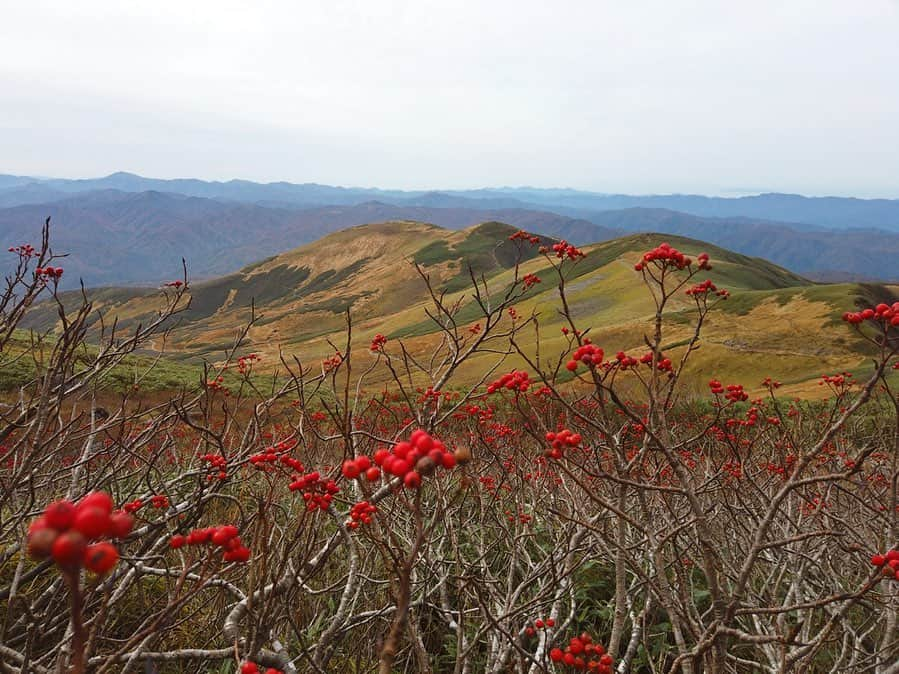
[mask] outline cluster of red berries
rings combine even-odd
[[[749,396],[744,390],[742,385],[738,384],[730,384],[725,387],[720,381],[712,379],[708,383],[711,393],[717,396],[724,394],[725,399],[735,402],[742,402],[748,400]]]
[[[575,260],[586,255],[581,250],[570,244],[566,240],[562,240],[557,243],[553,244],[552,249],[558,259],[562,259],[567,258],[571,260]]]
[[[897,327],[899,327],[899,300],[891,305],[881,303],[873,308],[867,308],[858,312],[847,312],[842,315],[843,320],[853,325],[858,325],[867,320],[872,320],[877,321]]]
[[[372,340],[370,347],[370,351],[375,352],[382,351],[384,346],[387,341],[387,337],[382,334],[378,333]]]
[[[165,288],[166,287],[169,287],[177,289],[182,287],[184,284],[184,282],[180,280],[173,280],[175,281],[170,281],[163,284]]]
[[[514,391],[523,392],[527,392],[532,384],[527,371],[514,371],[505,375],[487,385],[487,393],[491,394],[503,388]]]
[[[325,480],[318,471],[313,471],[298,478],[289,484],[290,491],[303,491],[302,497],[306,503],[307,511],[311,512],[319,509],[323,511],[327,510],[331,503],[334,495],[340,491],[339,487],[334,480]]]
[[[604,357],[604,350],[590,343],[589,339],[585,339],[583,345],[579,346],[574,352],[571,359],[566,363],[566,369],[573,372],[577,370],[579,361],[590,367],[600,365]]]
[[[782,383],[776,380],[774,380],[770,377],[767,377],[763,380],[762,385],[770,390],[777,389],[781,387]]]
[[[99,575],[107,574],[118,563],[119,555],[117,548],[105,538],[122,539],[131,532],[134,520],[132,516],[123,510],[114,511],[112,498],[106,492],[94,492],[87,495],[76,504],[68,500],[60,500],[49,504],[42,515],[31,523],[28,534],[28,551],[31,557],[37,559],[52,558],[61,569],[73,571],[83,567]]]
[[[222,392],[226,397],[230,396],[230,389],[224,385],[224,380],[223,376],[219,376],[214,379],[207,380],[205,384],[207,390],[214,392]]]
[[[726,289],[718,289],[717,286],[710,280],[708,279],[693,286],[685,291],[686,295],[697,297],[706,296],[712,293],[724,299],[729,298],[730,294]]]
[[[882,567],[883,576],[899,580],[899,549],[895,548],[890,550],[884,555],[877,554],[872,556],[871,561],[873,566]]]
[[[239,357],[237,363],[240,374],[244,374],[248,373],[254,363],[261,360],[261,356],[255,353],[253,353]]]
[[[821,386],[827,385],[838,392],[844,392],[848,390],[854,385],[853,374],[848,372],[844,372],[834,375],[822,375],[821,380],[817,383]]]
[[[547,628],[551,628],[555,626],[555,621],[551,618],[545,619],[547,620],[539,619],[535,620],[533,626],[528,625],[525,629],[525,635],[528,637],[532,637],[536,635],[536,631]]]
[[[274,445],[267,447],[261,452],[250,456],[248,461],[256,467],[261,469],[265,469],[277,463],[298,473],[304,472],[304,466],[301,461],[287,455],[295,446],[295,441],[282,441]]]
[[[224,480],[227,478],[227,459],[219,454],[211,453],[200,455],[200,459],[208,464],[207,469],[210,473],[206,476],[208,481],[212,481],[213,479]]]
[[[475,323],[474,325],[470,326],[468,330],[471,334],[475,335],[481,332],[481,324],[479,323]]]
[[[151,506],[157,509],[162,509],[170,507],[170,499],[166,495],[158,494],[150,497]]]
[[[656,363],[656,368],[660,371],[667,372],[671,372],[673,368],[673,364],[670,358],[665,357],[663,353],[659,353]],[[653,352],[648,352],[639,359],[640,363],[651,366],[653,362]]]
[[[635,264],[635,271],[642,271],[648,263],[655,263],[658,268],[663,268],[667,266],[672,266],[679,270],[685,269],[693,264],[692,259],[688,257],[667,243],[662,243],[657,247],[644,254],[641,261]],[[711,269],[709,262],[709,257],[706,253],[702,253],[697,257],[698,265],[698,269],[707,270]]]
[[[577,637],[572,637],[564,650],[560,648],[553,648],[550,652],[550,659],[554,662],[563,664],[578,670],[593,672],[600,674],[611,674],[614,660],[610,654],[606,653],[602,645],[594,643],[592,637],[586,632]]]
[[[522,230],[520,230],[513,234],[508,239],[513,241],[518,240],[524,240],[536,245],[540,242],[540,238],[538,236],[530,234]]]
[[[526,273],[522,278],[522,282],[525,290],[526,290],[539,283],[541,283],[541,279],[536,275],[531,273]]]
[[[46,266],[48,267],[36,267],[35,272],[36,276],[46,279],[58,280],[63,274],[64,270],[60,267]]]
[[[635,367],[639,362],[636,358],[629,356],[622,351],[620,351],[615,354],[615,359],[617,362],[620,369],[625,370]]]
[[[553,459],[561,459],[563,455],[563,449],[568,448],[575,448],[579,446],[582,440],[581,434],[573,433],[567,429],[563,429],[558,432],[547,432],[545,436],[546,441],[551,444],[551,449],[547,450],[546,456]]]
[[[8,247],[8,252],[15,253],[24,258],[30,258],[34,256],[37,252],[35,248],[30,244],[25,244],[21,246]]]
[[[194,530],[185,535],[175,535],[170,538],[169,545],[171,549],[178,549],[186,545],[203,545],[210,544],[222,549],[224,562],[247,562],[250,557],[250,550],[242,544],[237,526],[232,525],[225,525]]]
[[[341,353],[337,352],[334,355],[322,361],[322,368],[324,373],[328,373],[336,369],[340,366],[343,361],[343,357]]]
[[[362,524],[370,524],[372,520],[371,515],[377,511],[376,507],[367,501],[363,501],[354,504],[350,511],[350,520],[346,526],[351,529],[356,529]]]
[[[348,479],[357,479],[363,474],[368,481],[377,481],[380,477],[380,470],[377,466],[373,466],[370,457],[361,455],[353,459],[348,459],[343,462],[342,469],[343,476]]]
[[[263,670],[255,663],[251,661],[246,661],[241,665],[240,674],[284,674],[282,671],[274,668],[268,668]]]
[[[456,466],[456,456],[441,441],[434,438],[424,430],[418,428],[410,436],[409,440],[396,443],[390,450],[382,449],[374,453],[374,463],[381,467],[384,472],[402,478],[405,486],[411,489],[420,488],[422,476],[430,475],[438,466],[448,470]]]

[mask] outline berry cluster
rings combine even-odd
[[[170,539],[169,544],[172,549],[178,549],[186,545],[203,545],[210,544],[219,548],[224,552],[222,557],[225,562],[248,562],[251,551],[242,544],[237,526],[231,525],[221,526],[194,530],[185,535],[175,535]]]
[[[541,283],[541,279],[536,275],[531,273],[527,273],[521,279],[525,290],[526,290],[539,283]]]
[[[636,366],[639,362],[636,358],[629,356],[623,351],[620,351],[615,354],[615,359],[617,362],[620,369],[625,370],[630,369]]]
[[[205,384],[207,390],[214,392],[222,392],[226,397],[230,397],[230,389],[224,385],[224,380],[223,376],[219,376],[214,379],[207,380]]]
[[[343,355],[337,351],[334,355],[322,361],[322,368],[324,373],[328,373],[338,368],[341,364],[343,360]]]
[[[575,448],[579,446],[582,440],[581,434],[573,433],[567,429],[563,429],[556,433],[552,432],[547,432],[545,436],[546,440],[551,444],[551,449],[547,450],[546,456],[553,459],[561,459],[563,455],[563,448]]]
[[[438,466],[448,470],[456,466],[456,455],[448,450],[442,442],[421,429],[417,429],[410,436],[409,440],[396,443],[390,450],[382,449],[374,453],[374,462],[386,473],[402,478],[405,486],[411,489],[420,488],[422,476],[430,475]]]
[[[578,347],[574,352],[571,359],[567,362],[566,367],[568,370],[573,372],[577,370],[579,361],[590,367],[596,366],[602,363],[604,356],[604,350],[590,343],[589,339],[585,339],[584,344]]]
[[[612,674],[613,657],[607,653],[602,645],[594,643],[592,637],[586,632],[577,637],[572,637],[564,650],[560,648],[553,648],[550,652],[550,659],[554,662],[563,664],[578,670],[583,670],[600,674]]]
[[[538,619],[534,621],[533,626],[529,625],[525,627],[525,635],[530,638],[536,635],[537,631],[547,628],[551,628],[555,626],[555,621],[551,618],[549,618],[544,621],[543,619]]]
[[[532,244],[536,245],[540,242],[540,238],[538,236],[530,234],[522,230],[520,230],[513,234],[508,239],[513,241],[518,240],[523,240],[527,241]]]
[[[9,247],[8,252],[14,253],[18,255],[23,258],[30,258],[34,256],[37,252],[35,248],[30,244],[24,244],[20,246]]]
[[[298,473],[302,473],[304,469],[302,462],[286,454],[292,450],[295,445],[295,441],[282,441],[274,445],[267,447],[261,452],[250,456],[248,461],[257,468],[264,469],[271,467],[275,464],[279,464]]]
[[[375,481],[380,478],[380,470],[377,466],[373,466],[370,458],[364,455],[360,455],[354,459],[348,459],[343,462],[342,469],[342,473],[346,479],[357,479],[363,474],[368,481]]]
[[[738,384],[730,384],[725,387],[719,380],[710,380],[708,385],[712,394],[717,396],[724,394],[725,399],[734,402],[742,402],[748,400],[749,396],[744,390],[742,385]]]
[[[133,517],[123,510],[113,511],[113,502],[108,493],[94,492],[87,495],[76,504],[68,500],[60,500],[49,504],[42,515],[31,523],[28,534],[28,552],[33,559],[44,559],[51,557],[60,568],[69,571],[76,571],[82,566],[99,575],[107,574],[118,563],[119,555],[117,548],[105,538],[123,539],[130,533],[134,522]]]
[[[668,267],[673,267],[679,270],[683,270],[693,264],[693,260],[671,246],[667,243],[662,243],[657,247],[644,254],[641,261],[637,263],[634,267],[636,271],[643,271],[646,266],[650,263],[654,263],[657,268],[662,269]],[[709,257],[706,253],[702,253],[697,257],[698,265],[698,269],[705,270],[711,269],[709,262]]]
[[[372,520],[371,515],[377,511],[376,507],[367,501],[363,501],[354,504],[350,511],[350,520],[346,526],[351,529],[356,529],[361,524],[369,524]]]
[[[238,358],[238,369],[241,374],[246,374],[250,371],[252,364],[261,360],[261,356],[255,353],[252,353]]]
[[[60,267],[46,266],[48,267],[36,267],[35,272],[36,276],[46,279],[58,280],[63,274],[64,270]]]
[[[163,283],[164,287],[168,287],[177,289],[182,287],[184,284],[184,282],[180,280],[176,280]]]
[[[567,258],[571,260],[575,260],[586,255],[581,250],[570,244],[566,240],[562,240],[557,243],[553,244],[552,249],[555,253],[557,258],[562,259]]]
[[[670,358],[665,357],[663,353],[659,353],[656,365],[657,370],[671,372],[673,368],[673,364]],[[647,365],[651,367],[653,362],[653,352],[648,352],[639,359],[640,363]]]
[[[871,320],[881,322],[885,325],[888,324],[899,328],[899,302],[895,302],[891,305],[881,303],[873,308],[867,308],[858,312],[847,312],[842,315],[843,320],[852,325],[858,325],[867,320]]]
[[[372,340],[370,347],[370,351],[374,352],[378,352],[383,350],[383,348],[387,341],[387,337],[382,334],[378,333]]]
[[[227,478],[227,459],[219,454],[211,453],[200,455],[200,459],[208,464],[207,469],[210,473],[206,476],[208,481],[212,481],[213,479],[224,480]]]
[[[487,386],[487,393],[491,394],[499,390],[504,388],[512,391],[527,392],[532,384],[527,372],[523,371],[514,371],[504,375]]]
[[[284,674],[282,671],[274,668],[269,668],[262,670],[255,662],[247,661],[241,665],[240,674]]]
[[[717,286],[710,280],[708,279],[691,287],[685,291],[686,295],[697,297],[707,296],[713,293],[719,297],[726,299],[731,295],[726,289],[718,289]]]
[[[890,549],[885,555],[876,554],[871,557],[871,564],[877,567],[882,567],[882,572],[885,577],[891,578],[899,580],[899,548]]]
[[[306,503],[307,511],[311,512],[319,509],[323,511],[328,509],[335,494],[341,490],[333,480],[325,480],[318,471],[313,471],[298,478],[289,485],[290,491],[303,491],[302,497]]]

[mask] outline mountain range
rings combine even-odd
[[[395,205],[438,207],[515,208],[556,212],[573,217],[584,217],[591,212],[637,208],[667,209],[705,217],[740,217],[796,223],[834,229],[852,228],[877,229],[899,232],[899,199],[862,199],[842,197],[808,197],[794,194],[772,193],[732,198],[677,194],[661,195],[636,195],[608,194],[571,189],[495,188],[466,190],[410,191],[331,186],[312,183],[297,184],[286,182],[259,183],[243,180],[222,182],[193,179],[154,179],[119,171],[103,178],[89,179],[38,178],[0,174],[0,207],[53,201],[75,193],[112,189],[129,192],[160,191],[207,198],[274,205],[309,207],[328,205],[353,205],[374,200]]]
[[[213,182],[191,179],[159,180],[118,172],[104,178],[80,180],[50,179],[0,175],[0,242],[10,246],[35,241],[45,217],[52,217],[54,250],[68,253],[63,287],[75,287],[82,278],[87,286],[156,284],[181,273],[181,257],[185,257],[191,278],[201,279],[234,272],[244,266],[350,226],[394,220],[417,220],[456,230],[493,220],[579,244],[601,242],[625,233],[650,231],[698,238],[749,255],[764,257],[811,279],[828,281],[899,280],[899,200],[866,200],[835,197],[813,198],[775,193],[734,199],[685,195],[627,196],[562,189],[506,188],[433,192],[334,187],[323,185],[241,181]]]

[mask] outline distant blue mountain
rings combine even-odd
[[[833,229],[865,228],[899,232],[899,199],[863,199],[840,197],[808,197],[792,194],[772,193],[732,198],[677,194],[665,195],[623,195],[565,189],[546,189],[527,187],[508,187],[467,190],[407,191],[321,185],[313,183],[296,184],[285,182],[263,183],[241,180],[223,182],[188,179],[165,180],[148,178],[129,173],[119,172],[102,178],[77,180],[32,178],[0,174],[0,207],[53,201],[74,193],[111,189],[128,192],[158,191],[221,200],[291,208],[311,208],[329,205],[354,205],[374,200],[394,205],[436,208],[516,208],[550,211],[563,215],[592,220],[592,213],[633,208],[667,209],[704,217],[743,217]]]

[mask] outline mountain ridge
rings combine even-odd
[[[157,189],[206,197],[242,201],[278,201],[309,207],[331,204],[350,205],[374,198],[397,205],[425,198],[432,207],[437,194],[459,206],[458,199],[494,201],[494,207],[518,207],[536,210],[546,210],[582,218],[585,212],[623,209],[634,207],[667,208],[703,217],[730,217],[739,216],[816,225],[833,229],[854,228],[871,228],[899,232],[899,199],[862,199],[854,197],[814,196],[775,192],[736,197],[709,196],[692,194],[659,194],[637,195],[617,194],[560,188],[484,188],[465,190],[388,190],[373,188],[333,186],[316,183],[292,183],[285,181],[262,183],[247,180],[211,181],[190,178],[156,179],[121,171],[99,178],[87,179],[34,178],[0,174],[0,206],[18,205],[13,201],[27,197],[19,195],[30,184],[39,184],[62,193],[84,191],[113,186],[130,191]]]

